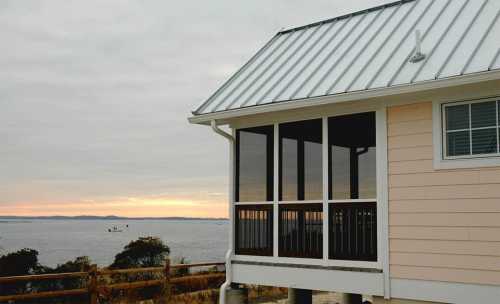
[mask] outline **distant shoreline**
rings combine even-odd
[[[208,218],[186,217],[131,217],[109,216],[90,216],[86,215],[76,216],[4,216],[0,215],[0,220],[177,220],[181,220],[190,221],[194,220],[201,221],[227,221],[227,218]]]

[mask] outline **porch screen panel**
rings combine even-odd
[[[235,224],[235,253],[238,254],[249,255],[272,256],[273,252],[273,205],[236,205]]]
[[[376,135],[375,112],[357,114],[334,117],[329,118],[329,164],[328,168],[329,174],[329,199],[331,200],[376,198]]]
[[[329,208],[329,259],[355,260],[372,261],[377,261],[377,232],[376,209],[376,202],[370,203],[342,203],[330,204]]]
[[[280,174],[279,193],[279,201],[286,201],[311,200],[322,200],[322,123],[321,119],[315,119],[290,123],[280,124],[279,129],[279,145],[280,157],[279,170]]]
[[[273,200],[273,132],[273,126],[255,127],[257,128],[238,129],[236,137],[236,175],[235,200],[238,202],[261,202]]]
[[[295,204],[284,204],[279,207],[279,257],[286,257],[315,258],[322,258],[323,248],[323,238],[322,227],[323,217],[322,204],[305,204],[301,205]]]

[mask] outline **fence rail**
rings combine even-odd
[[[170,297],[170,290],[172,285],[180,283],[187,279],[216,278],[221,278],[226,274],[220,273],[171,278],[172,269],[186,269],[199,267],[224,266],[224,262],[215,262],[171,265],[169,259],[167,259],[164,267],[130,268],[132,269],[97,269],[97,265],[92,265],[88,272],[80,272],[34,275],[29,275],[6,277],[0,277],[0,284],[46,280],[80,278],[87,278],[87,288],[70,289],[66,290],[48,291],[9,295],[0,296],[0,303],[6,302],[66,296],[82,295],[89,294],[89,304],[97,304],[99,294],[113,290],[123,290],[141,288],[152,286],[162,285],[166,288],[163,297],[167,304]],[[99,284],[98,277],[121,274],[146,273],[159,272],[164,274],[164,279],[154,279],[120,283],[108,284]]]

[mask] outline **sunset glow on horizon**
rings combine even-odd
[[[156,198],[144,197],[132,197],[128,198],[123,198],[107,200],[83,200],[75,202],[19,202],[15,204],[0,205],[0,216],[79,216],[83,215],[98,216],[103,216],[142,217],[188,217],[211,218],[225,218],[228,216],[227,211],[227,200],[201,201],[160,197]]]

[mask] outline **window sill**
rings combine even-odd
[[[434,161],[434,170],[459,169],[473,168],[492,167],[500,167],[500,157],[496,156],[497,157],[479,158],[472,158],[452,159],[448,160],[436,159]]]

